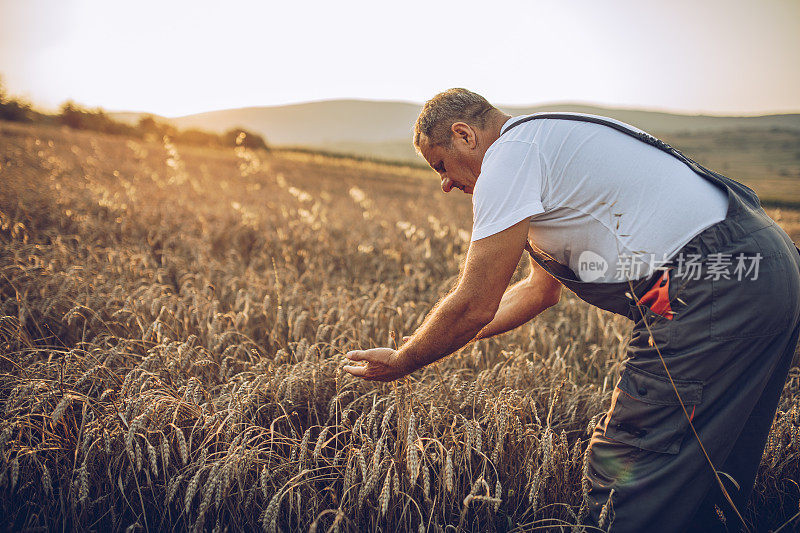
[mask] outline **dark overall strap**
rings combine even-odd
[[[615,122],[600,117],[570,114],[566,113],[538,113],[538,114],[522,118],[513,123],[501,133],[501,135],[506,133],[513,128],[526,122],[537,119],[560,119],[594,123],[607,126],[640,140],[665,152],[677,158],[689,166],[697,172],[716,175],[717,174],[689,158],[668,144],[657,138],[644,132],[636,131]]]

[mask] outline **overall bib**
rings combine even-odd
[[[699,175],[727,193],[729,203],[725,219],[696,234],[672,259],[650,276],[632,281],[605,283],[581,281],[570,268],[528,245],[528,253],[542,267],[585,302],[634,320],[623,372],[613,392],[611,406],[594,430],[589,451],[590,515],[595,524],[611,492],[610,530],[622,532],[725,531],[738,531],[741,524],[721,492],[709,462],[690,427],[691,423],[710,459],[721,478],[740,513],[744,511],[800,335],[800,250],[783,230],[765,213],[754,190],[700,165],[659,139],[601,118],[560,113],[541,113],[515,121],[504,132],[532,119],[560,119],[599,123],[634,137],[681,160]],[[725,277],[718,272],[721,259],[749,259],[749,276],[729,272]],[[687,258],[695,267],[687,268]]]

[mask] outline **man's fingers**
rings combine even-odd
[[[344,355],[350,362],[364,362],[364,365],[346,365],[341,368],[347,372],[354,376],[360,377],[368,380],[379,381],[391,381],[407,374],[398,364],[397,359],[397,352],[389,348],[374,348],[366,350],[352,350]]]
[[[411,338],[411,336],[403,336],[402,341],[403,343],[408,342]]]
[[[345,357],[352,361],[361,361],[366,359],[363,356],[365,352],[362,350],[354,350],[345,354]]]
[[[363,377],[366,372],[366,366],[360,366],[346,365],[341,368],[349,373],[354,376],[359,377]]]
[[[354,350],[347,353],[345,357],[352,361],[364,361],[385,364],[389,356],[394,353],[394,350],[387,348],[373,348],[366,350]]]

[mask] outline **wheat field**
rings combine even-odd
[[[348,349],[395,345],[415,330],[437,299],[452,287],[468,245],[471,210],[468,198],[442,195],[432,172],[296,152],[201,149],[174,145],[168,138],[146,142],[61,129],[0,123],[0,512],[5,530],[195,531],[579,531],[587,515],[583,474],[589,433],[608,404],[625,352],[630,323],[565,294],[559,304],[512,333],[477,343],[396,383],[367,383],[341,371]],[[793,529],[800,499],[800,370],[795,365],[785,389],[746,514],[754,530]],[[769,211],[795,239],[800,233],[799,213]],[[516,277],[526,274],[523,260]]]

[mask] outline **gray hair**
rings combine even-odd
[[[493,106],[482,96],[463,88],[452,88],[436,95],[425,103],[414,127],[413,145],[420,152],[420,143],[424,140],[431,145],[450,146],[452,141],[450,128],[454,122],[464,122],[474,127],[483,128],[491,111],[497,109]]]

